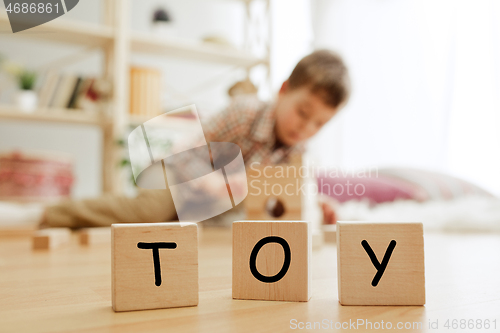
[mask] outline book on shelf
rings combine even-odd
[[[82,85],[84,79],[82,77],[78,77],[74,88],[67,104],[67,108],[73,109],[74,108],[75,108],[78,95],[81,91]]]
[[[162,76],[160,70],[144,67],[132,66],[130,70],[130,114],[149,118],[153,118],[161,113],[161,84]]]
[[[48,107],[51,100],[53,94],[56,88],[57,83],[59,79],[59,74],[55,71],[49,71],[42,76],[41,80],[40,89],[38,93],[39,95],[39,107],[44,108]]]
[[[87,111],[96,111],[100,108],[100,103],[105,101],[110,94],[110,89],[109,84],[106,79],[79,76],[70,74],[62,74],[52,70],[47,72],[42,76],[38,91],[39,97],[39,108],[44,109],[48,108],[65,109],[71,109],[69,110],[79,109]]]
[[[64,108],[68,108],[69,101],[75,89],[75,86],[78,80],[78,77],[74,75],[65,75],[60,77],[57,87],[53,95],[52,100],[49,107],[62,109]]]

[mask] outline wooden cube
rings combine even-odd
[[[337,230],[337,226],[335,224],[331,224],[329,225],[323,225],[322,228],[324,240],[325,243],[335,243],[337,238],[336,234]]]
[[[34,234],[32,238],[32,248],[35,250],[39,250],[54,249],[62,246],[70,242],[71,238],[71,230],[68,228],[48,228],[46,229],[37,230]]]
[[[79,241],[81,245],[90,246],[100,244],[109,244],[111,241],[111,228],[103,227],[98,227],[96,228],[84,228],[79,231]]]
[[[337,222],[337,262],[339,303],[344,305],[425,305],[424,247],[422,223],[393,223],[371,222]]]
[[[300,169],[302,165],[300,157],[297,157],[298,160],[291,164],[286,164],[271,166],[254,166],[247,168],[248,194],[244,201],[246,211],[248,220],[302,220],[302,193],[300,189],[303,183],[300,173]]]
[[[324,236],[322,231],[317,229],[313,229],[311,233],[312,237],[312,248],[313,250],[317,250],[321,249],[324,244]]]
[[[233,263],[232,296],[236,299],[247,299],[285,301],[309,301],[311,293],[310,287],[311,279],[311,232],[310,223],[302,221],[235,221],[233,225]]]
[[[126,311],[191,306],[198,305],[198,238],[197,225],[193,223],[126,223],[122,224],[113,224],[111,229],[112,267],[112,306],[115,311]]]

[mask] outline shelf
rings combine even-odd
[[[22,36],[28,38],[80,45],[93,46],[103,46],[113,40],[113,29],[110,27],[72,20],[67,20],[59,18],[54,20],[27,30],[15,33],[15,36]],[[14,36],[11,32],[10,24],[6,13],[0,13],[0,30],[3,36]]]
[[[37,121],[48,122],[63,123],[87,125],[105,126],[106,122],[105,120],[100,114],[94,114],[79,110],[53,109],[52,108],[35,110],[33,113],[25,113],[15,107],[9,106],[0,106],[0,120],[4,120]]]
[[[233,48],[229,46],[216,45],[205,42],[185,40],[177,38],[171,38],[167,39],[144,33],[135,32],[131,34],[131,50],[134,52],[180,58],[192,60],[207,61],[242,66],[251,66],[265,62],[265,61],[247,53]]]
[[[162,38],[146,33],[140,33],[136,32],[131,34],[131,50],[134,52],[187,59],[192,60],[207,61],[232,65],[243,66],[251,66],[265,62],[265,61],[245,52],[236,49],[229,46],[211,44],[206,42],[185,40],[177,38]],[[101,46],[106,45],[112,41],[114,37],[112,28],[106,26],[77,21],[58,18],[57,19],[27,30],[16,33],[15,35],[33,39],[89,46]],[[7,35],[13,36],[15,34],[7,34],[11,29],[7,14],[2,12],[0,15],[0,31]]]
[[[158,122],[168,128],[180,128],[182,129],[187,128],[191,128],[197,124],[195,119],[175,116],[171,116],[167,118],[163,118],[164,121]],[[128,122],[130,126],[139,126],[144,123],[154,118],[154,117],[143,116],[139,115],[130,115],[129,113],[128,117],[129,117]]]
[[[23,38],[40,46],[51,48],[57,43],[84,48],[101,48],[104,60],[103,75],[112,83],[112,97],[109,105],[110,113],[93,113],[75,110],[49,108],[39,109],[32,113],[25,113],[11,105],[0,105],[0,122],[13,121],[39,122],[95,126],[103,130],[102,155],[102,174],[103,192],[121,194],[122,175],[116,170],[117,161],[123,156],[121,150],[114,142],[123,136],[122,131],[131,126],[138,126],[154,117],[128,115],[127,101],[129,88],[128,79],[130,68],[129,58],[131,53],[153,55],[158,57],[175,58],[183,60],[227,65],[233,67],[250,67],[261,64],[269,66],[268,54],[262,58],[232,47],[213,43],[160,36],[148,33],[130,31],[129,24],[130,16],[138,13],[130,13],[129,0],[104,0],[102,17],[107,24],[92,23],[60,17],[36,27],[13,34],[7,14],[4,10],[0,11],[0,43],[5,43],[7,39]],[[199,126],[198,122],[187,118],[173,117],[163,121],[153,122],[177,135],[177,131],[188,132]],[[63,72],[65,66],[75,61],[79,61],[81,57],[66,56],[63,61],[51,59]],[[248,17],[250,17],[250,6],[244,6]],[[249,3],[255,0],[226,0]],[[269,9],[269,0],[263,0],[266,4]],[[53,53],[55,58],[64,56]],[[86,55],[79,50],[77,54]],[[36,46],[32,51],[36,53]]]

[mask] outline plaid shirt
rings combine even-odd
[[[255,162],[259,162],[263,165],[274,165],[288,162],[290,157],[302,153],[304,149],[302,144],[292,147],[282,146],[276,149],[275,124],[275,111],[274,104],[268,104],[253,98],[246,97],[237,99],[227,108],[202,124],[204,134],[206,142],[232,142],[240,147],[245,165],[249,165]],[[212,172],[212,165],[205,149],[200,147],[196,149],[190,149],[188,153],[178,153],[165,160],[169,182],[172,185],[194,179]],[[238,171],[225,168],[226,172]],[[195,142],[202,143],[198,137]],[[189,146],[197,146],[190,144]]]
[[[233,101],[230,106],[203,124],[203,128],[207,142],[232,142],[238,145],[241,149],[245,164],[249,165],[254,162],[259,162],[265,165],[273,165],[281,163],[286,163],[291,155],[300,154],[304,151],[304,146],[301,144],[291,147],[283,146],[276,148],[275,124],[275,105],[262,102],[255,98],[245,97],[240,97]]]

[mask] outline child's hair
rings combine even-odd
[[[327,105],[337,107],[347,102],[350,92],[350,81],[347,68],[339,55],[329,50],[317,50],[300,60],[292,72],[288,80],[289,89],[294,89],[305,86],[309,86],[311,91],[319,95]]]

